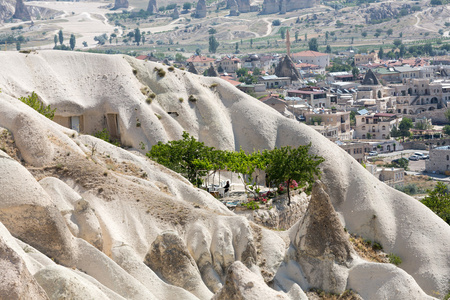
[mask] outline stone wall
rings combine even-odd
[[[447,111],[447,107],[442,109],[438,109],[431,111],[426,111],[422,113],[418,114],[411,115],[407,114],[403,115],[403,117],[407,117],[412,119],[425,117],[429,119],[431,118],[434,125],[439,125],[448,123],[448,122],[445,116],[445,112]]]

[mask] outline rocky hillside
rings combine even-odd
[[[366,299],[421,299],[442,298],[447,292],[450,275],[450,227],[416,200],[390,188],[376,179],[344,151],[308,127],[283,117],[270,108],[219,79],[202,77],[165,66],[120,55],[112,56],[66,52],[43,51],[26,54],[0,51],[0,127],[4,128],[0,136],[0,264],[5,271],[0,274],[0,298],[61,299],[307,299],[306,293],[311,287],[339,294],[350,288]],[[229,211],[211,195],[194,187],[183,177],[149,160],[141,154],[157,142],[180,138],[184,129],[208,145],[223,149],[263,149],[286,145],[295,146],[312,142],[312,151],[324,157],[322,181],[315,184],[307,210],[288,231],[271,231]],[[57,108],[56,120],[62,123],[70,116],[82,116],[84,132],[91,133],[101,130],[110,116],[115,115],[120,137],[127,150],[56,124],[16,99],[36,91],[43,102]],[[403,262],[398,266],[367,261],[359,256],[350,243],[348,232],[381,243],[385,252],[399,256]]]

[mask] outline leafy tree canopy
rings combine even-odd
[[[442,182],[438,182],[433,190],[428,190],[428,196],[424,198],[421,202],[425,205],[446,222],[450,225],[450,195],[446,185]]]

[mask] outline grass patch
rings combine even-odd
[[[380,243],[371,241],[363,238],[351,235],[349,239],[353,246],[356,252],[363,258],[367,260],[375,262],[384,263],[388,262],[386,255],[382,250],[382,246]]]
[[[166,72],[162,69],[164,68],[159,68],[155,67],[154,70],[156,73],[157,71],[158,76],[162,78],[166,75]]]
[[[388,256],[389,262],[397,266],[401,264],[402,262],[401,258],[398,256],[392,253],[391,252]]]

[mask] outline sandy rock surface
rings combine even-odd
[[[283,117],[275,111],[220,79],[206,78],[157,64],[119,55],[112,56],[54,51],[43,51],[26,54],[0,52],[0,111],[0,125],[14,141],[12,145],[1,140],[5,152],[0,153],[0,221],[8,231],[0,233],[3,238],[10,233],[17,239],[17,251],[31,275],[36,277],[48,295],[68,295],[80,287],[86,298],[100,297],[135,299],[190,299],[216,297],[225,289],[231,288],[244,297],[261,293],[296,299],[316,284],[310,272],[316,267],[323,272],[314,278],[336,278],[323,288],[338,291],[349,284],[361,295],[398,295],[411,298],[445,295],[450,275],[450,230],[448,225],[415,199],[392,189],[377,180],[343,150],[308,127]],[[234,214],[208,193],[195,188],[183,177],[149,160],[142,154],[159,141],[178,139],[184,130],[210,146],[222,149],[249,151],[287,145],[295,146],[312,142],[311,151],[324,157],[322,181],[328,198],[320,191],[320,200],[287,231],[270,231]],[[134,148],[129,151],[59,125],[42,116],[18,100],[34,90],[44,103],[57,108],[57,117],[84,116],[84,132],[92,134],[105,128],[106,114],[116,114],[122,144]],[[398,255],[404,261],[397,267],[368,263],[353,255],[342,235],[344,226],[349,232],[380,243],[386,252]],[[173,271],[166,265],[145,265],[145,258],[165,232],[175,232],[177,237],[167,245],[185,255],[177,264],[182,266],[183,283],[163,277]],[[361,270],[376,277],[376,281],[358,281]],[[321,245],[312,233],[319,233],[328,244]],[[309,225],[315,222],[329,226],[329,231]],[[149,105],[146,101],[149,91],[157,96]],[[154,68],[164,68],[166,75],[160,78]],[[405,285],[403,289],[390,283],[390,279]],[[48,287],[51,280],[58,280],[58,285]],[[242,285],[252,281],[256,289]],[[187,101],[192,94],[198,101]],[[169,262],[171,255],[160,255]],[[13,270],[17,265],[9,265],[7,270]],[[329,264],[319,260],[326,257]]]

